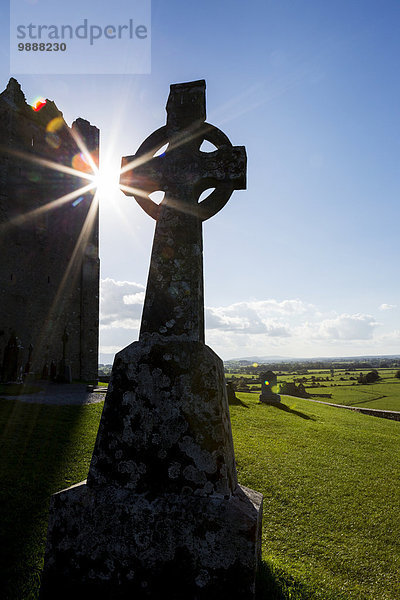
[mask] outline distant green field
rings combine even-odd
[[[333,378],[327,370],[313,370],[303,376],[295,373],[281,374],[277,375],[278,384],[287,381],[294,381],[299,382],[303,377],[307,377],[306,391],[311,394],[331,394],[333,398],[319,398],[319,400],[339,404],[386,410],[400,411],[400,380],[395,377],[396,369],[377,369],[382,380],[376,383],[364,385],[358,384],[356,380],[362,371],[365,375],[369,370],[348,371],[344,369],[335,369]],[[311,376],[326,378],[330,381],[322,381],[319,386],[312,387]],[[260,391],[260,384],[254,380],[248,380],[251,391]],[[235,375],[236,379],[250,377],[237,373]],[[227,378],[233,377],[231,373]],[[351,381],[350,377],[356,379]]]
[[[358,384],[356,386],[348,385],[337,385],[336,387],[322,388],[307,388],[308,393],[331,393],[333,398],[326,401],[351,406],[356,406],[386,410],[400,411],[400,380],[392,378],[387,379],[373,384],[362,385]]]

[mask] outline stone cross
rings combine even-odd
[[[205,92],[205,81],[197,81],[192,83],[172,85],[167,105],[167,124],[156,131],[145,140],[135,155],[123,158],[122,163],[121,187],[127,195],[133,195],[139,204],[157,223],[140,334],[153,333],[196,341],[204,341],[204,309],[202,243],[202,221],[215,215],[228,201],[233,191],[246,188],[246,149],[241,146],[234,147],[222,131],[206,123]],[[165,192],[164,200],[158,206],[148,195],[157,189]],[[200,148],[204,139],[215,145],[215,152],[203,152]],[[199,203],[199,197],[203,191],[210,188],[216,188],[207,198]],[[167,143],[166,151],[159,156],[155,155]]]
[[[268,371],[260,373],[261,387],[261,394],[259,397],[259,401],[263,403],[270,404],[275,404],[280,403],[280,396],[272,390],[277,387],[277,378],[276,374],[272,371]]]
[[[202,252],[202,221],[212,216],[227,202],[233,190],[245,188],[246,158],[244,147],[234,147],[221,131],[205,123],[205,81],[172,85],[167,107],[167,125],[149,136],[134,156],[123,159],[121,182],[126,193],[132,194],[144,210],[157,220],[139,340],[120,351],[115,359],[87,480],[52,497],[41,599],[84,597],[112,598],[214,600],[227,597],[237,600],[254,600],[256,567],[260,556],[262,495],[238,485],[223,365],[222,361],[204,342],[204,315]],[[148,195],[159,188],[166,192],[159,207]],[[203,153],[200,148],[204,139],[216,145],[215,152]],[[211,187],[216,190],[199,204],[201,192]],[[166,153],[154,156],[167,143]]]

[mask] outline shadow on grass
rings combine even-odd
[[[265,404],[264,405],[265,406],[271,406],[278,409],[283,411],[297,416],[303,419],[315,421],[316,420],[315,418],[304,413],[290,408],[286,405],[282,403],[274,403],[269,405]]]
[[[256,596],[256,600],[309,600],[311,597],[303,586],[282,571],[275,568],[267,562],[262,561],[257,575]]]
[[[20,395],[37,393],[43,389],[42,385],[27,383],[25,384],[0,384],[0,397],[15,396]]]
[[[307,421],[313,421],[317,420],[313,417],[310,417],[310,415],[307,415],[298,410],[294,410],[293,408],[289,408],[286,404],[280,403],[268,404],[264,404],[260,401],[260,406],[272,406],[275,408],[279,408],[279,410],[282,410],[296,416],[306,420]]]
[[[49,502],[51,494],[76,482],[72,479],[81,477],[78,466],[71,475],[71,455],[73,464],[79,462],[75,457],[75,446],[76,432],[85,413],[85,407],[77,406],[52,407],[39,404],[28,404],[13,400],[1,399],[0,404],[0,502],[2,506],[0,544],[0,597],[9,600],[33,600],[37,597],[40,581],[47,527]],[[87,475],[83,473],[82,480]]]
[[[237,397],[236,396],[234,400],[230,399],[229,402],[229,406],[241,406],[247,408],[249,408],[250,407]]]
[[[315,421],[316,419],[315,418],[300,411],[295,410],[288,407],[287,405],[283,404],[276,404],[278,405],[273,405],[277,408],[284,411],[294,415],[298,416],[303,419]]]

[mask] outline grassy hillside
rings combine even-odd
[[[285,399],[285,407],[277,408],[258,404],[256,394],[239,394],[246,407],[230,407],[240,483],[264,493],[263,565],[259,599],[265,600],[394,600],[400,597],[400,497],[400,475],[398,467],[400,424],[301,400]],[[0,404],[0,463],[2,519],[0,597],[9,600],[34,600],[37,596],[46,533],[48,502],[51,493],[80,481],[86,477],[102,408],[102,404],[79,407],[55,407],[25,404],[1,399]]]
[[[232,406],[231,414],[240,482],[264,493],[263,558],[277,579],[275,598],[337,600],[393,600],[400,597],[400,523],[398,517],[400,509],[400,475],[398,467],[400,432],[400,424],[297,399],[283,397],[284,404],[281,408],[258,404],[255,394],[237,394],[248,407]]]

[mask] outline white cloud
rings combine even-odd
[[[374,329],[379,325],[371,315],[361,314],[356,314],[352,315],[346,314],[342,314],[332,318],[328,318],[313,323],[307,322],[299,327],[296,332],[300,337],[310,337],[314,339],[325,340],[343,341],[350,340],[365,340],[373,338]]]
[[[322,311],[318,308],[299,299],[291,299],[280,301],[272,299],[233,303],[227,306],[207,307],[205,311],[207,343],[224,358],[252,355],[315,356],[328,355],[378,353],[378,349],[386,353],[398,343],[399,331],[389,333],[380,328],[380,335],[376,335],[377,328],[381,325],[372,315],[360,313],[353,314]],[[108,278],[101,281],[101,352],[105,355],[113,354],[138,338],[145,289],[142,284],[126,281],[118,281]],[[387,310],[395,306],[383,304],[381,310]]]
[[[374,334],[379,324],[370,314],[322,313],[311,305],[282,303],[268,301],[270,307],[290,306],[296,308],[297,313],[277,315],[273,318],[263,318],[262,310],[266,304],[262,302],[256,303],[252,302],[237,304],[222,308],[212,310],[212,328],[207,328],[207,343],[225,358],[248,355],[315,356],[350,354],[361,354],[377,352],[377,344],[379,340]],[[251,306],[260,309],[255,314],[255,321],[251,322]],[[238,318],[238,305],[242,314]],[[215,312],[220,319],[215,319]]]
[[[105,323],[100,323],[100,329],[101,331],[113,329],[126,329],[135,330],[139,328],[140,324],[140,319],[119,319],[113,314],[112,321]]]
[[[384,303],[379,306],[379,310],[384,311],[391,310],[397,307],[395,306],[397,305],[393,305]]]
[[[144,298],[144,286],[138,283],[126,281],[116,281],[110,278],[101,280],[100,297],[100,352],[103,357],[107,356],[107,360],[111,360],[112,356],[117,352],[138,338],[142,309]]]
[[[104,345],[101,348],[101,353],[104,354],[110,355],[114,355],[122,349],[118,346],[112,345],[108,346]]]
[[[100,296],[100,325],[101,329],[113,327],[126,327],[130,329],[137,328],[141,315],[144,298],[144,286],[135,282],[121,281],[116,281],[110,278],[106,278],[101,281]]]
[[[244,333],[262,333],[266,332],[266,326],[259,318],[256,312],[250,309],[246,311],[242,309],[237,311],[231,311],[229,306],[222,308],[206,308],[205,315],[206,325],[207,329],[218,329],[228,331],[234,331]]]
[[[134,294],[125,295],[123,296],[123,300],[124,304],[130,305],[135,304],[143,305],[145,296],[145,292],[144,291],[142,292],[138,292]]]
[[[257,311],[261,316],[270,316],[278,314],[281,315],[297,315],[304,314],[310,311],[314,311],[315,309],[314,305],[305,303],[299,299],[279,301],[272,299],[261,301],[252,301],[242,304],[245,304]]]
[[[208,330],[218,329],[218,330],[235,332],[245,334],[263,334],[274,337],[287,337],[291,335],[288,324],[280,319],[280,317],[300,314],[307,310],[306,306],[298,300],[278,302],[274,300],[269,300],[265,301],[253,301],[237,303],[228,306],[215,308],[211,307],[206,308],[206,326]]]
[[[398,328],[397,330],[393,330],[389,332],[384,333],[379,337],[379,341],[384,343],[387,344],[394,344],[396,345],[395,350],[397,354],[399,352],[400,342],[400,331]]]

